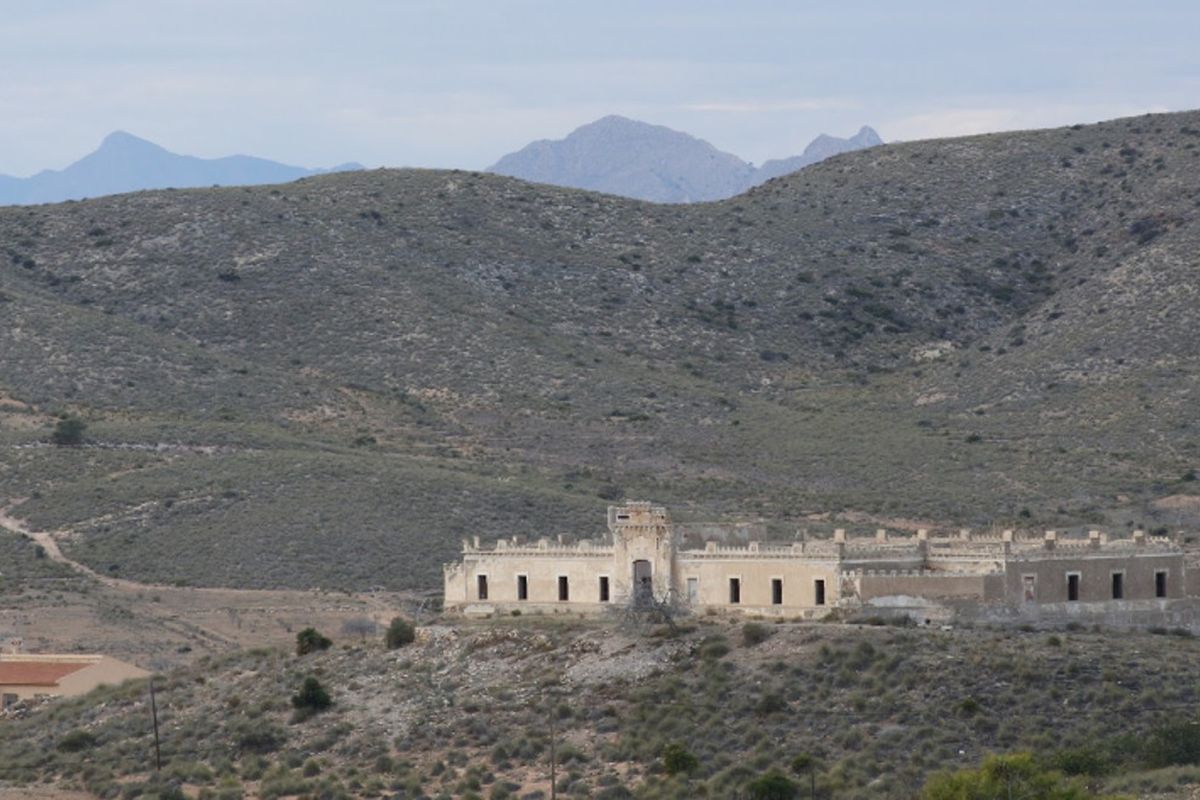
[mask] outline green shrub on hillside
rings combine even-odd
[[[700,647],[699,652],[702,658],[710,660],[716,660],[722,658],[730,652],[729,643],[725,638],[719,635],[715,635],[704,640]]]
[[[746,622],[742,628],[742,635],[743,645],[747,647],[751,647],[759,644],[767,640],[771,635],[771,631],[765,626],[759,623],[753,622]]]
[[[691,772],[698,768],[699,762],[697,758],[680,743],[670,743],[664,747],[661,756],[664,768],[668,775],[673,775]]]
[[[95,735],[85,730],[77,729],[69,732],[60,739],[57,745],[58,750],[64,752],[77,752],[93,748],[97,742]]]
[[[1069,776],[1081,776],[1098,777],[1113,773],[1119,766],[1112,741],[1099,743],[1090,743],[1084,746],[1060,750],[1051,755],[1046,761],[1048,767]],[[1131,756],[1136,753],[1136,744],[1126,743],[1128,747],[1122,748],[1126,754]]]
[[[298,632],[296,640],[296,649],[297,655],[303,656],[316,651],[328,649],[331,645],[332,641],[318,632],[315,628],[310,627]]]
[[[796,783],[777,770],[771,770],[752,781],[747,786],[747,797],[751,800],[792,800],[798,796],[799,788]]]
[[[1002,756],[996,755],[988,757],[979,768],[937,773],[926,782],[921,797],[925,800],[1002,800],[1014,797],[1027,798],[1031,800],[1086,800],[1097,797],[1079,781],[1065,778],[1061,773],[1042,769],[1028,752]]]
[[[80,417],[69,415],[59,420],[56,424],[51,438],[53,443],[60,446],[75,446],[83,443],[87,424]]]
[[[1200,722],[1193,720],[1166,725],[1155,730],[1143,746],[1143,756],[1148,765],[1154,768],[1181,765],[1200,764]]]
[[[815,770],[817,764],[817,760],[811,753],[799,753],[790,760],[789,766],[793,773],[797,775],[805,774]]]
[[[264,754],[273,752],[279,749],[286,742],[286,734],[281,728],[262,719],[245,721],[236,726],[233,730],[233,740],[238,750],[245,753]]]
[[[299,691],[291,698],[291,702],[296,711],[295,720],[301,721],[332,706],[332,700],[328,692],[317,678],[309,676],[305,679]]]
[[[392,619],[385,633],[385,644],[388,649],[396,649],[411,643],[415,640],[415,627],[407,620],[401,617],[397,617]]]

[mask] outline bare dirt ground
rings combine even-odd
[[[64,790],[51,787],[25,787],[13,788],[0,786],[0,800],[91,800],[93,795],[83,792]]]
[[[192,661],[199,656],[248,647],[288,644],[299,630],[312,625],[336,640],[347,622],[369,620],[383,628],[394,615],[412,612],[419,599],[396,593],[340,593],[317,591],[192,588],[142,583],[103,575],[67,557],[57,544],[61,533],[32,530],[11,514],[12,506],[0,511],[0,527],[27,536],[43,547],[48,558],[71,568],[87,579],[82,591],[76,582],[65,582],[62,591],[48,586],[0,601],[0,639],[20,638],[27,652],[103,652],[156,671]]]

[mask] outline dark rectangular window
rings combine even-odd
[[[517,599],[523,601],[528,599],[528,579],[526,575],[517,575]]]
[[[1112,599],[1123,599],[1124,595],[1124,581],[1123,583],[1124,573],[1113,573],[1111,577],[1112,585],[1111,584]]]
[[[610,597],[609,594],[609,578],[606,576],[599,576],[599,601],[603,603],[609,602]]]
[[[739,604],[741,600],[740,583],[740,578],[729,578],[729,600],[730,604]]]
[[[782,579],[771,579],[772,604],[777,605],[781,605],[783,602],[783,583]]]
[[[825,581],[822,579],[818,579],[814,581],[815,591],[815,606],[821,606],[825,605]]]
[[[477,575],[477,599],[482,600],[488,600],[488,579],[486,575]]]
[[[558,576],[558,597],[559,601],[569,601],[569,585],[567,576]]]
[[[1079,592],[1080,574],[1067,574],[1067,601],[1079,601]]]
[[[1155,598],[1167,598],[1167,571],[1155,571]]]

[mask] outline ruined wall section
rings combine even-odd
[[[1144,600],[1176,600],[1187,596],[1189,580],[1184,551],[1173,541],[1164,537],[1148,537],[1141,531],[1135,531],[1130,539],[1110,540],[1101,532],[1091,531],[1087,539],[1060,539],[1054,531],[1047,531],[1042,540],[1018,543],[1007,563],[1006,596],[1012,602],[1046,604]]]
[[[1003,573],[984,574],[973,572],[952,572],[936,570],[916,570],[908,571],[886,570],[881,571],[869,570],[857,573],[856,578],[860,600],[866,605],[885,597],[918,597],[936,601],[971,599],[987,602],[1002,599],[1005,590]]]

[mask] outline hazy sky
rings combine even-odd
[[[183,153],[207,156],[248,153],[312,167],[356,159],[366,164],[482,168],[534,138],[558,138],[601,115],[617,113],[685,130],[752,161],[795,154],[818,132],[846,135],[869,123],[888,141],[1063,124],[1144,112],[1200,107],[1200,1],[1073,0],[792,2],[675,0],[470,0],[437,2],[366,0],[0,0],[0,173],[23,176],[44,167],[60,168],[92,149],[107,132],[121,128]]]

